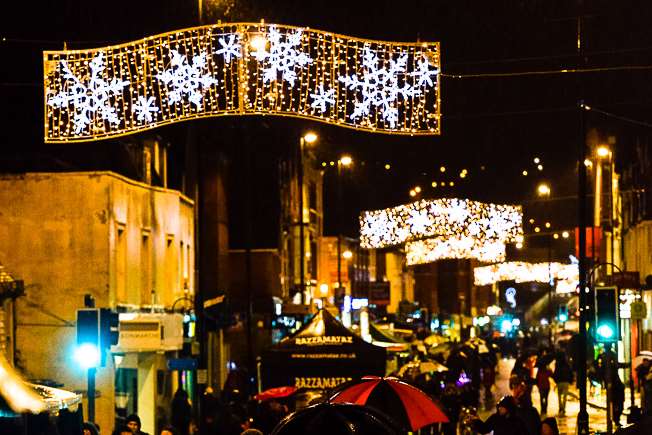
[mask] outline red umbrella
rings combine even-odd
[[[292,386],[284,386],[282,387],[278,387],[269,389],[262,392],[254,396],[255,400],[263,401],[273,399],[285,398],[291,395],[297,391],[297,388]]]
[[[450,422],[445,413],[422,391],[395,378],[383,378],[372,376],[366,376],[358,383],[344,387],[329,400],[333,403],[350,403],[372,407],[384,413],[407,429],[412,431],[436,423]]]

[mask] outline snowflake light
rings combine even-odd
[[[313,102],[311,103],[311,107],[318,109],[323,113],[326,112],[326,106],[335,104],[334,94],[335,96],[335,89],[324,90],[323,84],[320,84],[319,88],[317,93],[311,94],[311,98],[313,98]]]
[[[71,110],[75,134],[82,134],[90,124],[96,124],[98,120],[104,120],[113,125],[119,125],[121,121],[116,109],[112,104],[111,96],[120,97],[123,89],[130,82],[114,78],[107,81],[103,76],[106,69],[104,61],[104,55],[101,51],[87,64],[90,71],[89,80],[85,82],[72,73],[66,60],[60,60],[62,74],[61,78],[62,84],[61,89],[58,93],[46,92],[48,107]]]
[[[268,52],[264,47],[258,50],[254,51],[253,56],[258,60],[265,63],[263,80],[266,83],[277,80],[279,75],[293,87],[297,76],[295,69],[298,67],[303,67],[313,62],[312,58],[301,50],[302,28],[293,32],[287,32],[285,39],[275,26],[270,26],[269,31],[270,48]]]
[[[171,89],[168,93],[168,100],[171,105],[182,100],[185,95],[196,108],[201,108],[203,95],[206,89],[218,82],[211,75],[204,72],[206,68],[206,54],[202,54],[194,56],[190,64],[184,55],[180,54],[177,50],[170,50],[171,56],[171,68],[157,75],[158,79],[169,86]]]
[[[153,118],[152,114],[159,112],[158,108],[154,106],[155,98],[153,97],[146,98],[142,96],[139,96],[137,101],[133,108],[134,114],[136,114],[138,121],[152,122]]]
[[[506,251],[505,243],[498,241],[481,240],[470,236],[448,236],[444,237],[438,237],[412,242],[405,243],[406,261],[408,266],[429,263],[445,259],[474,259],[482,262],[489,263],[504,260]]]
[[[435,135],[440,133],[439,84],[440,52],[438,43],[394,43],[353,38],[322,31],[261,23],[228,23],[179,30],[119,45],[90,50],[48,51],[44,53],[45,142],[82,142],[125,135],[192,118],[232,115],[274,115],[299,117],[366,131],[407,135]]]
[[[461,199],[453,198],[449,199],[424,200],[387,209],[362,212],[360,219],[360,239],[362,248],[383,248],[412,241],[436,237],[461,237],[463,241],[469,238],[476,239],[478,243],[498,242],[503,243],[519,241],[523,237],[522,222],[522,211],[520,206],[485,203]]]
[[[214,53],[218,55],[223,55],[225,63],[229,64],[232,57],[237,58],[241,57],[241,46],[239,36],[233,34],[228,36],[228,38],[222,37],[218,38],[218,41],[221,47]]]
[[[405,100],[419,95],[420,91],[406,82],[401,85],[401,77],[407,73],[407,54],[401,54],[394,58],[389,60],[389,67],[381,67],[377,54],[368,47],[364,48],[362,77],[355,74],[338,78],[350,89],[359,91],[361,95],[361,100],[355,101],[355,109],[349,118],[354,119],[370,116],[372,107],[378,109],[381,117],[393,128],[398,121],[398,108],[396,104],[400,95]]]

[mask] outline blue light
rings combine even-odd
[[[564,323],[568,320],[568,316],[566,314],[562,313],[558,315],[559,322]]]
[[[506,333],[511,331],[513,327],[512,321],[511,321],[508,319],[504,319],[501,323],[501,332]]]
[[[602,337],[608,339],[614,336],[614,331],[609,325],[603,324],[597,328],[597,333]]]
[[[88,343],[84,343],[76,348],[74,352],[74,358],[82,368],[86,368],[86,369],[98,366],[100,361],[100,353],[98,349],[95,345]]]

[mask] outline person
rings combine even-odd
[[[512,376],[510,379],[510,386],[512,394],[516,402],[516,406],[515,415],[522,420],[526,427],[528,435],[539,435],[541,422],[540,416],[537,410],[532,406],[531,397],[528,393],[529,387],[527,381],[516,376]]]
[[[540,396],[540,400],[541,414],[543,415],[547,414],[548,398],[551,386],[550,379],[553,374],[547,365],[543,364],[539,366],[536,377],[536,384],[539,391]]]
[[[188,393],[183,388],[179,387],[175,393],[171,405],[171,424],[177,431],[179,435],[189,435],[190,423],[191,419],[192,409],[189,399]]]
[[[564,417],[565,412],[569,387],[573,380],[573,372],[571,367],[565,354],[560,352],[557,355],[555,362],[555,369],[553,375],[553,379],[557,385],[557,389],[559,409],[559,415]]]
[[[511,396],[504,396],[497,405],[497,411],[493,414],[484,422],[479,419],[474,419],[472,423],[473,430],[481,434],[486,434],[493,431],[493,435],[528,435],[527,429],[523,421],[516,416],[516,400]]]
[[[643,382],[643,388],[645,400],[643,402],[643,414],[647,416],[652,416],[652,370],[650,370],[646,376]]]
[[[560,435],[556,419],[553,417],[548,417],[542,421],[541,428],[541,435]]]
[[[126,421],[126,425],[131,431],[133,435],[150,435],[145,432],[141,432],[141,421],[138,415],[134,414],[132,414],[127,417]]]
[[[83,435],[99,435],[99,431],[94,423],[90,422],[84,422],[82,425]]]
[[[125,425],[121,425],[123,426],[119,426],[113,431],[113,435],[133,435],[133,431],[127,426]]]
[[[174,427],[170,425],[165,425],[161,430],[159,435],[178,435],[178,433]]]
[[[645,384],[647,375],[650,371],[650,359],[646,358],[643,358],[642,363],[635,367],[635,371],[637,380],[637,388],[640,393],[641,408],[644,410],[647,408],[646,403]]]
[[[614,422],[617,427],[620,427],[620,418],[622,414],[624,409],[625,395],[625,387],[620,378],[618,374],[618,368],[614,365],[611,370],[611,377],[613,412],[613,416]]]

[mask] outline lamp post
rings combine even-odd
[[[351,157],[347,155],[343,155],[337,162],[337,196],[338,206],[341,206],[342,200],[342,182],[341,184],[342,167],[349,167],[352,165],[353,161]],[[337,287],[339,292],[342,286],[341,271],[342,249],[341,245],[342,239],[342,230],[341,213],[338,213],[337,255]]]
[[[298,154],[298,174],[297,178],[299,202],[299,211],[298,215],[299,225],[299,249],[300,281],[300,303],[304,305],[305,299],[305,260],[304,211],[304,184],[303,180],[304,172],[304,168],[303,157],[305,144],[312,144],[319,138],[314,132],[308,132],[300,138]]]
[[[553,281],[551,267],[551,256],[552,242],[549,235],[547,239],[548,275],[549,279],[548,283],[549,287],[548,291],[549,315],[548,333],[549,345],[552,346],[553,336],[552,332],[554,312],[553,307]],[[550,185],[544,182],[537,185],[537,195],[546,200],[550,199],[551,191]],[[545,226],[550,226],[547,222]]]

